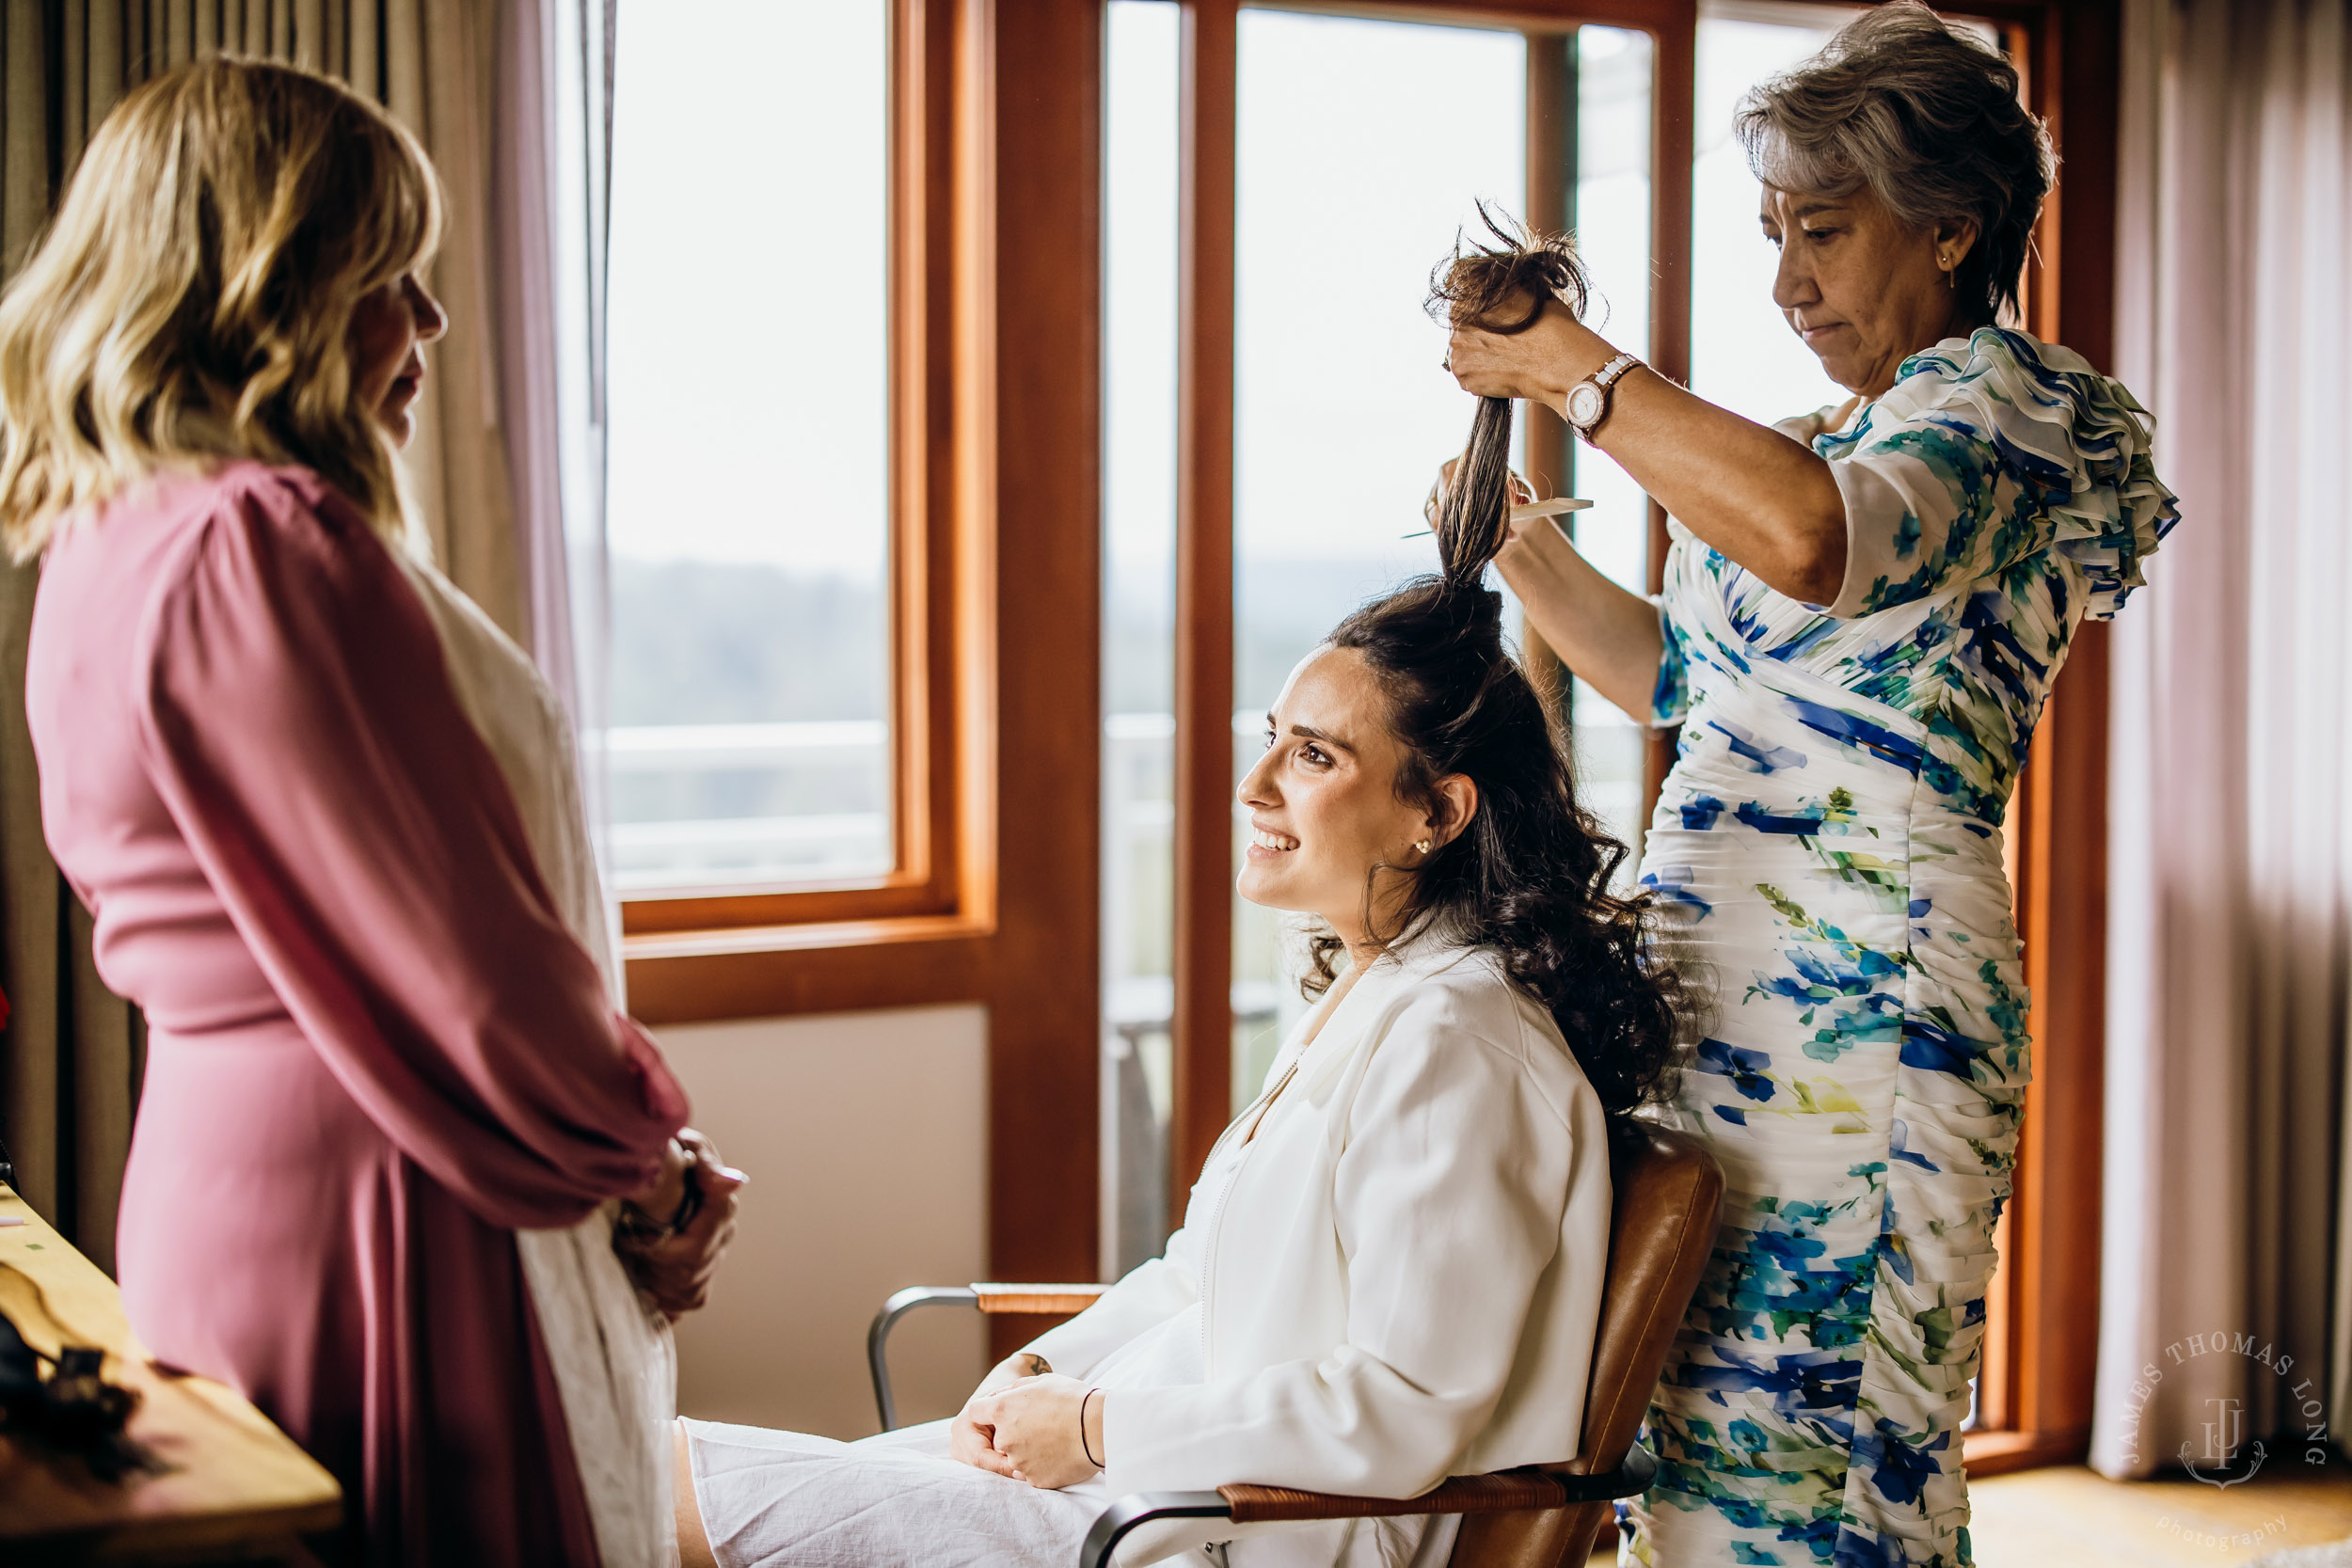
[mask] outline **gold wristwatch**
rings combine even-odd
[[[1589,444],[1608,413],[1611,387],[1629,370],[1641,363],[1635,356],[1628,353],[1619,355],[1592,376],[1571,388],[1565,402],[1565,418]]]

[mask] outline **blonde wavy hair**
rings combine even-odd
[[[42,552],[58,530],[163,469],[202,470],[234,457],[310,467],[343,493],[391,540],[408,532],[395,450],[370,410],[358,404],[350,349],[354,310],[368,294],[425,265],[438,246],[444,214],[437,179],[421,145],[380,108],[334,81],[276,63],[215,56],[169,70],[125,97],[92,138],[44,239],[0,301],[0,540],[20,562]]]

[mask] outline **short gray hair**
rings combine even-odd
[[[1977,222],[1979,239],[1956,272],[1954,285],[1986,323],[2016,310],[2022,271],[2042,199],[2051,187],[2055,162],[2045,126],[2019,102],[2019,74],[2007,59],[1946,23],[1917,0],[1895,0],[1848,24],[1811,59],[1749,91],[1735,114],[1735,126],[1758,180],[1780,190],[1845,196],[1865,185],[1900,221],[1925,228],[1966,217]]]

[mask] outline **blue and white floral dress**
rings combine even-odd
[[[2010,1190],[2030,1044],[2000,826],[2037,719],[2079,621],[2114,615],[2178,511],[2149,463],[2149,419],[2126,390],[2072,352],[1989,327],[1914,356],[1847,432],[1818,437],[1849,508],[1848,567],[1839,598],[1824,611],[1784,597],[1677,526],[1661,602],[1666,642],[1654,720],[1683,724],[1679,754],[1651,824],[1642,875],[1714,1003],[1677,1107],[1682,1123],[1708,1137],[1728,1176],[1724,1226],[1651,1411],[1661,1480],[1634,1509],[1633,1559],[1660,1568],[1736,1563],[1963,1566],[1971,1562],[1960,1436],[1980,1355],[1994,1222]]]

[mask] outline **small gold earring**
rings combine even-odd
[[[1431,851],[1433,845],[1432,840],[1422,839],[1415,843],[1414,847],[1417,852],[1425,855]]]

